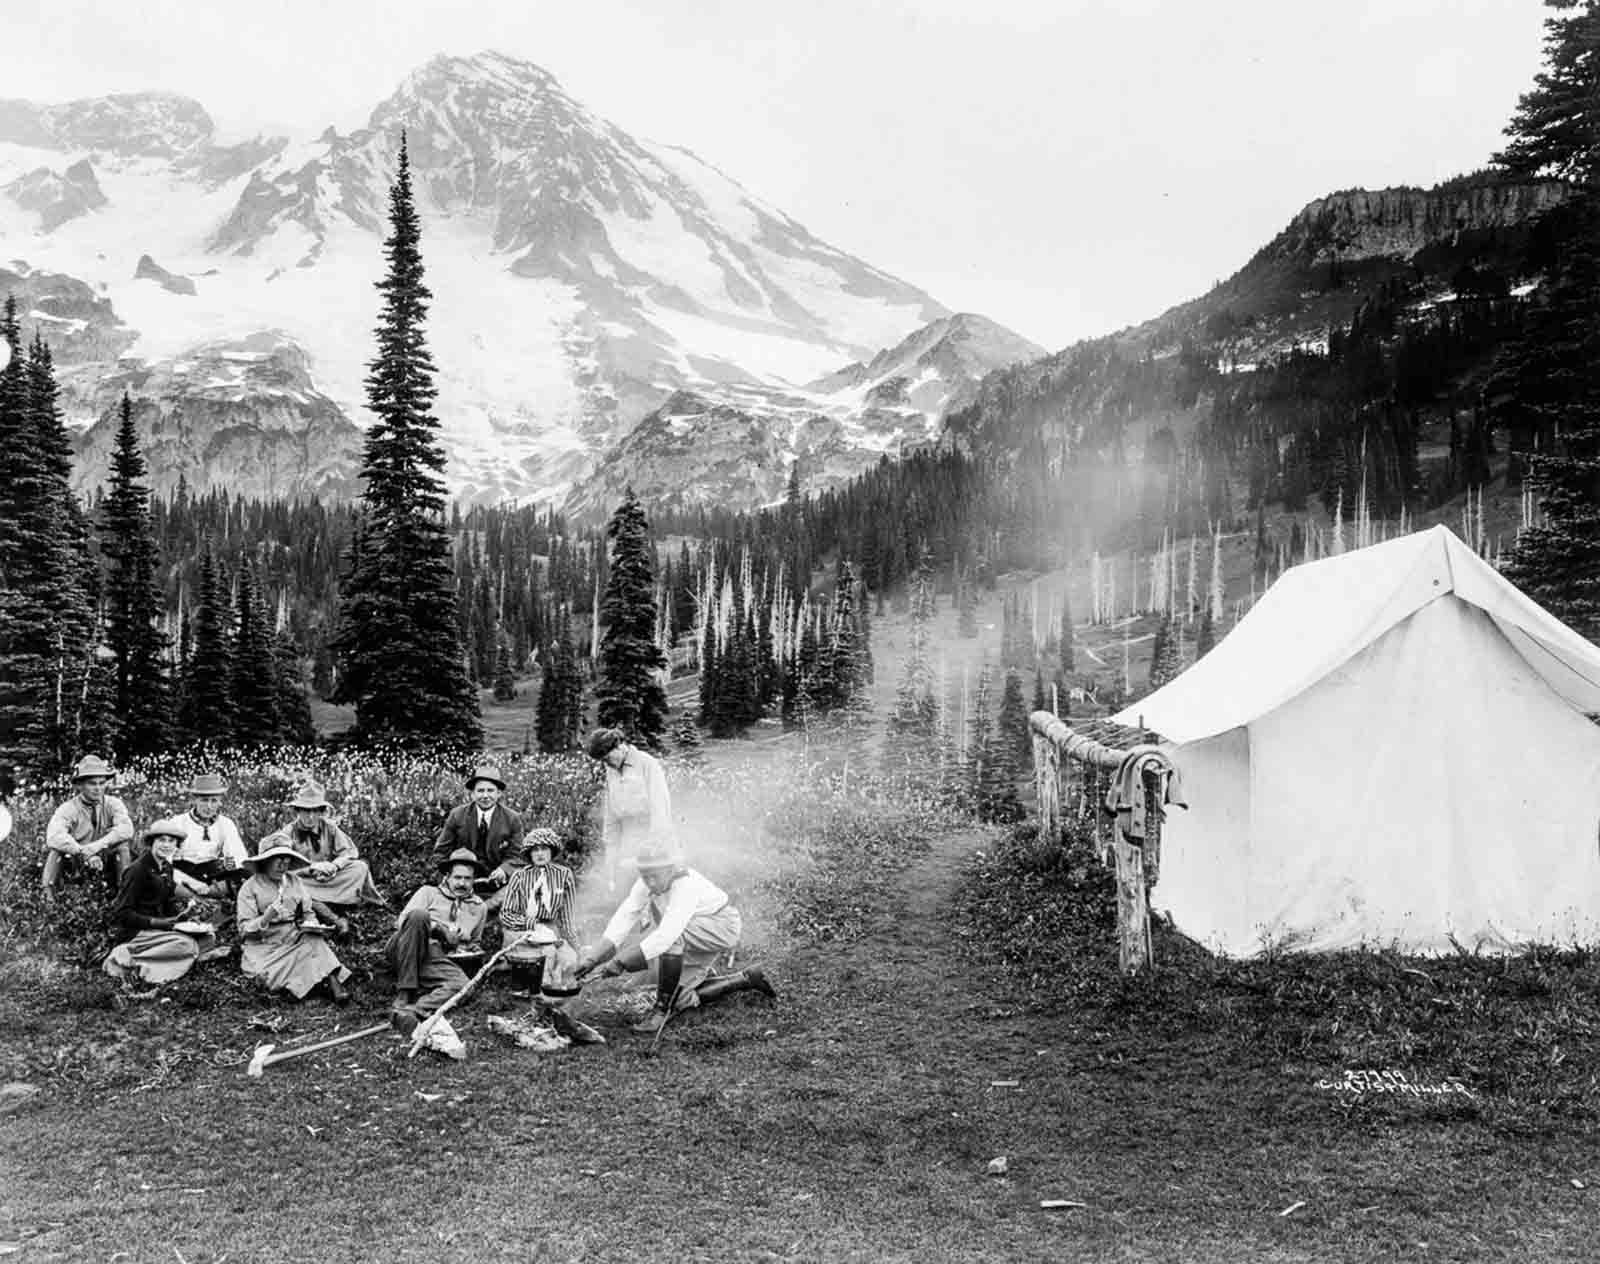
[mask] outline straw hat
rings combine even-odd
[[[244,858],[243,864],[254,870],[263,863],[278,856],[289,856],[294,862],[289,867],[291,871],[306,867],[311,862],[288,844],[284,843],[259,851],[255,855]]]
[[[524,838],[524,851],[530,851],[537,847],[545,847],[550,849],[553,855],[558,854],[564,849],[560,836],[552,829],[544,827],[537,827],[526,831]]]
[[[185,793],[191,796],[220,795],[226,792],[227,786],[223,778],[217,773],[202,773],[194,776]]]
[[[170,837],[183,841],[187,836],[187,832],[183,824],[176,818],[169,817],[155,820],[146,828],[143,834],[143,841],[148,844],[157,837]]]
[[[458,864],[470,864],[478,876],[482,876],[487,872],[487,868],[480,858],[469,848],[462,847],[454,850],[444,860],[440,862],[438,868],[443,872],[447,872]]]
[[[640,851],[632,858],[632,863],[639,871],[677,867],[685,864],[685,856],[683,850],[675,844],[663,842],[652,841],[644,844]]]
[[[73,771],[72,778],[74,783],[85,779],[99,777],[110,779],[115,775],[112,767],[98,756],[88,755],[79,760]]]
[[[493,784],[499,789],[505,791],[506,785],[499,767],[493,764],[482,764],[475,768],[471,776],[467,779],[466,788],[470,792],[479,781],[487,781]]]
[[[300,786],[295,795],[286,805],[292,809],[307,810],[327,809],[331,806],[326,798],[321,786],[314,781],[307,781]]]

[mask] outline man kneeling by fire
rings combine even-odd
[[[760,969],[753,966],[732,974],[716,975],[711,972],[716,960],[738,947],[742,926],[740,913],[723,890],[685,863],[682,852],[662,844],[648,844],[632,861],[639,875],[607,925],[599,944],[581,954],[574,972],[580,980],[603,965],[602,978],[645,969],[652,960],[657,963],[657,994],[653,1010],[633,1028],[644,1033],[658,1032],[672,1013],[698,1006],[734,992],[753,989],[773,998],[777,994]],[[619,952],[617,946],[642,929],[638,943]]]

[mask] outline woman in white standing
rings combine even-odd
[[[630,861],[649,844],[670,845],[674,839],[670,795],[663,766],[654,756],[633,746],[617,728],[597,729],[587,741],[587,755],[605,765],[606,789],[602,819],[601,842],[610,886],[614,891],[616,866]]]

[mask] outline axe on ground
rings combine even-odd
[[[276,1045],[266,1044],[257,1046],[247,1069],[247,1076],[260,1077],[267,1066],[314,1052],[354,1041],[372,1035],[391,1030],[390,1024],[386,1022],[277,1054],[272,1053]]]

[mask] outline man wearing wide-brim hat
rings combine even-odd
[[[506,785],[499,766],[485,761],[476,767],[465,783],[469,799],[449,813],[437,836],[433,859],[436,866],[443,865],[453,851],[464,848],[472,851],[483,867],[485,876],[481,882],[490,914],[498,910],[505,896],[505,888],[512,875],[525,866],[525,827],[521,816],[500,801]]]
[[[154,821],[144,834],[145,852],[126,868],[112,912],[115,931],[120,941],[103,960],[103,971],[115,978],[158,986],[182,977],[199,960],[215,955],[216,941],[203,925],[185,920],[195,914],[195,903],[175,883],[173,865],[183,834],[182,825],[170,818]],[[191,925],[192,933],[177,928]]]
[[[460,848],[444,859],[437,881],[418,888],[396,920],[396,930],[385,945],[384,954],[396,980],[397,995],[390,1020],[404,1035],[411,1035],[420,1021],[433,1013],[469,983],[463,964],[482,962],[481,938],[488,912],[485,900],[474,891],[474,881],[485,873],[482,863],[470,848]]]
[[[646,845],[632,860],[639,875],[608,923],[599,944],[581,954],[574,973],[581,979],[614,956],[616,960],[606,967],[605,975],[644,970],[653,961],[657,968],[657,994],[653,1010],[634,1029],[657,1033],[673,1012],[693,1008],[732,993],[752,989],[773,998],[777,994],[760,969],[752,966],[736,973],[718,975],[713,972],[717,961],[738,947],[743,919],[725,891],[685,863],[683,853],[671,842],[658,841]]]
[[[260,841],[260,849],[289,846],[308,862],[298,876],[310,897],[334,905],[348,908],[360,903],[387,905],[387,901],[374,882],[369,867],[349,835],[327,817],[331,806],[318,782],[308,780],[301,785],[287,805],[294,813],[293,819]]]
[[[175,877],[179,886],[197,897],[221,901],[228,921],[232,919],[232,900],[246,875],[245,861],[249,854],[235,822],[220,810],[227,783],[215,772],[195,774],[186,788],[189,804],[187,811],[175,818],[185,829],[185,837],[174,863]]]
[[[115,771],[99,756],[89,755],[79,760],[72,773],[75,794],[56,809],[45,830],[46,853],[42,878],[45,889],[55,890],[64,874],[84,870],[101,872],[110,894],[115,895],[120,889],[121,877],[132,860],[133,823],[123,800],[106,792]]]

